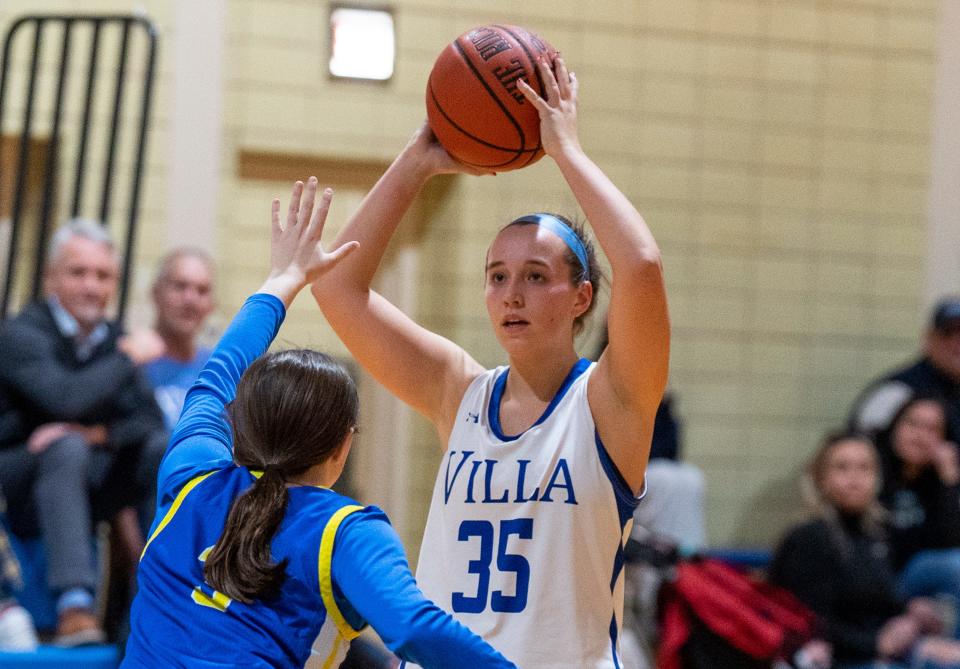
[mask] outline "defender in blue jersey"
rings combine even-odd
[[[516,667],[490,646],[423,596],[416,586],[397,537],[382,510],[363,507],[329,489],[343,470],[357,419],[357,391],[343,368],[323,354],[303,349],[263,355],[279,329],[287,307],[302,287],[325,272],[356,247],[355,241],[326,254],[319,242],[331,195],[328,189],[314,212],[317,184],[312,177],[304,194],[301,182],[295,186],[285,227],[280,224],[279,201],[273,203],[271,274],[258,293],[249,298],[226,332],[189,393],[160,471],[158,512],[139,567],[139,591],[134,602],[124,668],[187,667],[337,667],[352,639],[369,623],[398,656],[431,667]]]

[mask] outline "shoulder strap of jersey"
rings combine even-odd
[[[319,554],[319,581],[322,600],[327,612],[344,638],[349,641],[358,636],[360,632],[352,628],[346,621],[334,599],[331,571],[332,565],[332,555],[336,533],[345,518],[349,515],[365,507],[358,505],[347,505],[335,512],[325,526],[321,538]]]

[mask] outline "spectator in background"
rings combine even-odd
[[[956,603],[960,602],[960,459],[957,445],[951,441],[946,426],[947,408],[944,402],[936,398],[917,396],[908,401],[896,414],[890,427],[878,435],[878,445],[883,467],[883,481],[880,501],[888,511],[894,564],[901,571],[901,583],[905,594],[913,596],[949,595]]]
[[[880,482],[880,461],[869,437],[851,432],[827,436],[810,466],[805,488],[814,518],[790,530],[777,549],[769,572],[770,581],[791,591],[818,615],[825,638],[832,646],[837,669],[868,669],[878,660],[891,663],[882,666],[892,669],[911,667],[960,667],[960,644],[942,636],[943,620],[935,603],[925,599],[903,600],[898,591],[883,527],[883,510],[876,497]]]
[[[204,251],[196,248],[182,247],[169,252],[161,261],[152,288],[152,296],[155,308],[155,330],[165,344],[165,353],[144,366],[144,371],[154,389],[157,402],[163,412],[167,429],[172,431],[179,417],[186,393],[197,377],[210,355],[210,349],[199,344],[199,336],[214,306],[214,265],[210,256]]]
[[[141,522],[147,525],[153,512],[156,475],[166,442],[162,416],[138,367],[162,353],[163,344],[151,330],[122,335],[117,325],[104,317],[118,286],[119,263],[112,241],[100,224],[75,219],[54,234],[45,267],[45,299],[30,305],[0,328],[0,486],[6,495],[11,529],[20,536],[41,535],[46,546],[48,583],[57,595],[57,641],[64,645],[100,641],[104,635],[93,610],[97,579],[91,547],[93,521],[112,517],[121,507],[136,505],[141,512]]]
[[[950,430],[955,434],[960,434],[960,295],[943,298],[935,307],[924,340],[923,356],[911,365],[892,372],[869,385],[856,402],[851,412],[850,421],[851,428],[873,435],[889,427],[894,416],[907,400],[916,395],[937,396],[944,398],[947,404]]]

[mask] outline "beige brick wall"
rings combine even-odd
[[[225,133],[218,254],[224,315],[254,287],[267,262],[262,230],[270,197],[285,193],[289,185],[239,180],[234,166],[238,150],[250,148],[389,160],[424,116],[423,89],[433,58],[457,33],[489,21],[518,23],[534,29],[560,49],[581,80],[581,142],[644,213],[663,247],[674,328],[671,382],[685,423],[686,457],[706,470],[709,540],[720,545],[771,542],[797,508],[796,477],[823,430],[838,424],[863,381],[911,354],[917,345],[924,259],[930,123],[938,16],[936,0],[600,0],[587,4],[572,0],[489,1],[405,0],[395,2],[399,57],[394,80],[383,86],[330,81],[326,75],[325,4],[309,0],[229,0],[224,87]],[[575,204],[549,159],[521,172],[490,178],[457,178],[421,233],[407,238],[420,252],[417,318],[461,343],[486,365],[503,362],[483,311],[480,268],[484,251],[498,226],[521,212],[548,207],[575,215]],[[437,460],[429,427],[414,421],[412,440],[428,445],[415,451],[407,494],[386,504],[409,520],[401,529],[408,546],[416,547]],[[343,350],[305,296],[297,302],[283,336],[289,342]],[[161,85],[144,217],[162,219],[164,89]],[[338,227],[361,197],[361,185],[344,183],[338,190],[331,226]],[[0,7],[0,25],[9,19],[25,0]],[[163,3],[147,3],[165,31]],[[384,457],[390,457],[389,446],[366,445]],[[336,186],[336,175],[317,175]]]

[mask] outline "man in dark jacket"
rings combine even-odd
[[[54,235],[45,268],[45,299],[30,305],[0,327],[0,486],[7,497],[9,522],[17,535],[41,535],[47,548],[49,586],[57,593],[58,637],[63,645],[99,641],[103,635],[93,611],[93,595],[97,582],[90,542],[93,521],[109,517],[122,506],[134,505],[141,509],[142,522],[149,522],[156,474],[166,441],[162,417],[138,366],[162,353],[162,342],[149,330],[126,335],[104,317],[117,288],[119,265],[112,241],[102,227],[91,221],[72,221]]]
[[[853,429],[875,435],[890,426],[891,419],[910,398],[918,395],[939,397],[946,401],[949,409],[948,424],[950,433],[960,436],[960,296],[945,297],[935,306],[929,327],[925,335],[923,356],[909,365],[888,374],[870,384],[857,400],[851,412],[850,424]]]

